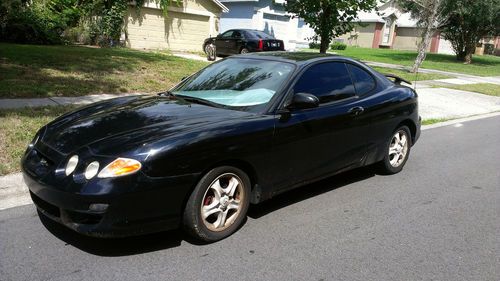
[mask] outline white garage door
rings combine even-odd
[[[292,29],[290,25],[290,17],[286,16],[264,13],[263,18],[264,25],[263,30],[267,33],[273,35],[277,39],[283,40],[285,44],[285,48],[288,49],[290,48],[290,40],[293,40],[291,35],[296,33],[296,29]]]
[[[169,11],[165,18],[161,10],[142,7],[139,17],[134,8],[130,8],[127,26],[127,43],[130,48],[151,49],[158,49],[185,50],[201,51],[203,42],[205,38],[209,37],[210,25],[209,17],[205,16],[176,12]]]

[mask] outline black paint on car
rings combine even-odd
[[[262,31],[247,29],[231,29],[215,37],[205,39],[203,45],[203,49],[208,55],[208,47],[210,46],[215,47],[216,56],[225,56],[252,52],[275,51],[284,51],[285,49],[284,42]]]
[[[386,174],[400,172],[409,156],[410,149],[420,136],[417,94],[413,89],[395,83],[360,62],[339,56],[304,53],[268,52],[233,56],[212,64],[184,80],[170,91],[156,96],[127,96],[100,102],[84,107],[60,117],[40,129],[22,158],[22,169],[33,200],[40,212],[52,219],[80,233],[101,237],[129,236],[183,227],[191,235],[206,242],[226,238],[241,226],[250,203],[257,204],[285,191],[355,168],[375,164]]]

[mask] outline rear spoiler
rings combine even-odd
[[[412,85],[412,83],[411,82],[400,77],[396,75],[392,74],[384,74],[384,76],[388,78],[392,78],[394,79],[394,83],[398,84],[399,85],[402,83],[400,82],[408,83],[406,84]]]

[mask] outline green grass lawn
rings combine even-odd
[[[500,76],[500,57],[492,56],[473,56],[473,63],[469,65],[462,64],[464,62],[457,61],[454,55],[428,53],[426,59],[421,68],[425,68],[482,76]],[[415,51],[409,51],[386,49],[377,49],[353,47],[349,47],[345,50],[336,50],[335,53],[365,61],[370,61],[395,64],[411,67],[413,64],[417,54]],[[302,51],[317,51],[319,50],[310,50],[306,49]]]
[[[500,97],[500,85],[493,84],[489,83],[481,83],[477,84],[459,85],[445,86],[445,88],[447,88],[454,89],[485,94],[487,95]]]
[[[422,68],[426,68],[461,73],[482,76],[496,76],[500,75],[500,57],[490,56],[473,56],[473,63],[469,65],[466,65],[461,62],[456,60],[455,56],[451,55],[428,53],[426,59],[422,65]],[[336,51],[338,54],[355,58],[367,61],[372,61],[396,64],[406,66],[412,66],[417,54],[415,51],[408,51],[385,49],[375,49],[365,48],[349,47],[343,51]]]
[[[79,46],[52,46],[24,45],[0,43],[0,98],[18,98],[64,96],[78,96],[92,94],[109,93],[114,94],[132,92],[155,92],[167,89],[177,83],[183,77],[189,75],[207,65],[207,62],[191,60],[177,57],[164,52],[148,52],[122,48],[95,48]]]
[[[29,108],[6,110],[0,110],[0,176],[13,172],[19,171],[21,158],[27,146],[34,136],[38,129],[62,114],[76,108],[76,106],[57,106],[55,107],[45,107]]]

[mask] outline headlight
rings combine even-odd
[[[95,161],[92,161],[87,167],[85,171],[84,175],[87,180],[89,180],[94,177],[98,173],[99,169],[99,162]]]
[[[142,166],[140,162],[136,160],[127,158],[118,158],[112,162],[105,167],[98,175],[99,178],[103,178],[116,177],[128,175],[136,172],[141,169]]]
[[[79,158],[78,155],[73,155],[68,161],[66,166],[65,171],[66,176],[69,176],[75,170],[78,163]]]

